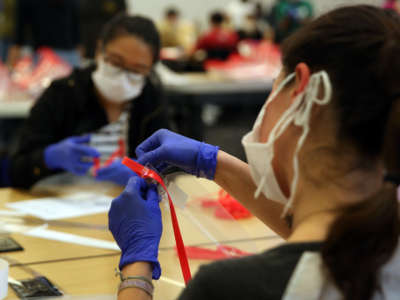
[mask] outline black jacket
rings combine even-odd
[[[108,124],[106,113],[99,103],[94,91],[91,75],[96,68],[93,66],[88,68],[75,70],[71,76],[54,82],[44,93],[33,107],[18,136],[16,147],[11,155],[10,176],[12,186],[16,187],[29,188],[40,179],[57,173],[46,168],[44,161],[44,149],[49,145],[60,141],[68,137],[81,135],[92,132]],[[139,144],[157,130],[161,128],[169,128],[162,95],[161,84],[153,73],[148,79],[141,95],[133,101],[130,110],[128,142],[129,150],[129,156],[135,157],[134,150]]]

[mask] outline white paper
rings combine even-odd
[[[120,249],[116,243],[114,242],[98,239],[80,236],[78,235],[61,232],[47,229],[46,227],[40,226],[28,231],[22,233],[25,234],[23,235],[51,240],[69,243],[81,245],[91,247],[112,250],[120,251]]]
[[[22,217],[26,216],[26,213],[16,211],[6,210],[0,210],[0,217]]]
[[[0,259],[0,299],[5,299],[8,293],[8,277],[9,265],[7,261]]]
[[[30,200],[6,204],[7,207],[39,218],[45,220],[54,220],[67,218],[71,218],[94,214],[107,212],[111,205],[112,197],[91,193],[76,193],[78,194],[73,194],[66,197],[59,198],[53,197]]]

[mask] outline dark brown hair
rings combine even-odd
[[[366,163],[383,160],[386,170],[400,175],[400,125],[400,102],[400,17],[393,13],[373,6],[362,5],[340,8],[324,15],[301,29],[282,44],[284,69],[289,73],[293,72],[298,63],[305,62],[313,72],[324,70],[329,74],[333,88],[333,103],[338,122],[338,140],[353,147]],[[331,227],[328,237],[323,246],[322,255],[330,275],[347,300],[367,300],[372,298],[375,292],[379,290],[378,273],[380,269],[391,257],[398,244],[400,229],[396,184],[384,184],[379,192],[358,204],[344,208]]]
[[[136,15],[137,16],[132,16],[125,13],[120,13],[105,24],[102,30],[100,38],[103,46],[104,47],[109,43],[118,37],[128,35],[136,37],[140,39],[144,42],[151,48],[153,56],[153,63],[155,64],[159,59],[159,55],[161,47],[161,42],[160,38],[159,33],[153,21],[148,18]]]

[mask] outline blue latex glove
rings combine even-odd
[[[126,186],[130,178],[137,175],[126,166],[121,163],[121,159],[111,164],[110,166],[99,169],[96,176],[96,179],[100,181],[109,181],[117,184],[122,186]]]
[[[86,145],[90,140],[90,135],[86,136],[78,137],[72,137],[65,139],[58,143],[48,146],[44,152],[44,160],[47,167],[52,170],[61,169],[65,170],[77,175],[85,175],[93,165],[92,158],[100,156],[99,152],[95,149]]]
[[[109,228],[112,233],[122,252],[119,266],[120,270],[125,266],[134,262],[150,262],[153,266],[153,279],[159,279],[161,272],[161,268],[158,259],[158,249],[162,231],[162,222],[159,204],[160,199],[155,185],[148,185],[141,177],[132,177],[129,181],[124,191],[120,196],[113,200],[109,214]]]
[[[159,130],[137,147],[136,151],[138,162],[143,165],[150,164],[162,172],[162,170],[171,165],[179,168],[186,172],[199,177],[204,177],[209,179],[213,179],[216,171],[218,147],[194,140],[174,133],[165,129]]]

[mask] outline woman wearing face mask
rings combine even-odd
[[[159,82],[152,69],[159,57],[160,43],[159,35],[152,21],[146,18],[121,14],[104,26],[99,44],[97,62],[96,66],[75,70],[70,77],[56,81],[48,88],[34,106],[20,133],[17,146],[12,158],[10,175],[13,186],[27,188],[42,178],[64,171],[79,175],[87,174],[93,163],[93,158],[99,158],[101,167],[112,155],[119,151],[133,157],[135,148],[146,138],[159,129],[168,126]],[[111,181],[124,186],[133,173],[118,161],[109,166],[100,169],[95,177],[99,180]]]
[[[248,159],[248,165],[211,145],[192,140],[164,130],[156,133],[137,148],[138,161],[143,164],[149,163],[161,169],[167,164],[177,166],[194,175],[214,180],[245,205],[258,217],[287,240],[286,244],[258,255],[218,262],[202,267],[178,299],[344,299],[348,300],[399,299],[400,254],[398,243],[400,230],[397,193],[400,170],[400,87],[399,83],[400,73],[400,17],[393,13],[373,6],[354,6],[341,8],[322,16],[296,33],[283,43],[283,68],[274,85],[273,91],[256,121],[253,130],[242,139]],[[152,285],[139,285],[143,277],[158,279],[161,270],[157,260],[158,244],[162,229],[157,195],[153,188],[138,178],[132,178],[121,196],[114,200],[109,215],[110,228],[122,251],[120,266],[123,276],[143,276],[122,284],[118,299],[149,299]],[[290,216],[291,222],[284,222],[284,216]]]

